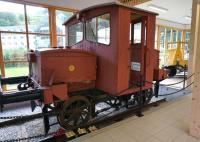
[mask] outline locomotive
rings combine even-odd
[[[156,13],[146,11],[130,7],[117,3],[110,3],[87,8],[78,12],[63,24],[66,30],[66,47],[60,48],[39,49],[28,53],[29,69],[29,76],[25,76],[8,78],[1,78],[1,86],[8,84],[18,84],[18,91],[9,93],[0,91],[0,105],[2,106],[6,104],[30,100],[34,111],[35,104],[41,104],[43,114],[53,110],[58,112],[57,117],[59,124],[64,128],[69,129],[75,126],[79,126],[87,122],[99,114],[95,107],[99,102],[105,102],[111,106],[116,108],[123,102],[128,107],[130,104],[134,106],[142,106],[149,103],[152,97],[157,94],[157,90],[155,90],[150,82],[156,81],[158,83],[166,77],[165,71],[159,68],[159,51],[154,49],[155,35],[155,27]],[[45,114],[44,118],[45,126],[45,131],[48,132],[49,128],[49,118]]]

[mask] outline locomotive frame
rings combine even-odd
[[[32,111],[37,105],[41,105],[43,113],[53,112],[57,112],[57,116],[59,124],[66,129],[70,129],[81,126],[97,116],[101,112],[111,108],[117,109],[124,104],[126,108],[133,107],[142,107],[148,104],[153,96],[158,96],[159,81],[163,80],[166,76],[165,70],[159,69],[159,51],[154,49],[155,27],[155,19],[157,14],[150,12],[129,7],[116,3],[109,3],[88,8],[81,11],[65,22],[67,36],[66,41],[68,46],[63,49],[58,48],[33,51],[28,53],[30,75],[26,76],[7,78],[0,78],[0,86],[8,84],[18,84],[18,91],[9,93],[0,91],[0,106],[2,111],[3,105],[16,102],[31,101]],[[95,39],[98,37],[89,37],[91,41],[87,39],[87,29],[86,25],[90,23],[92,19],[101,16],[102,25],[109,31],[110,43],[97,43],[102,41]],[[81,22],[82,30],[82,35],[79,31],[74,34],[69,34],[70,26],[77,24]],[[135,32],[135,25],[139,23],[141,24],[140,42],[135,42],[134,38]],[[96,110],[95,107],[99,102],[104,102],[110,106],[101,110]],[[44,115],[45,132],[47,133],[50,127],[49,120],[49,116]],[[109,13],[109,24],[104,23],[108,16],[102,16]],[[157,81],[154,89],[149,82]],[[82,36],[82,40],[72,37],[76,35]],[[80,41],[75,44],[70,45],[70,42],[75,42]],[[141,111],[137,115],[142,116]]]

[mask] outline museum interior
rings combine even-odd
[[[174,142],[200,142],[200,62],[200,18],[200,0],[83,0],[0,0],[0,142],[63,142],[67,141],[74,142]]]

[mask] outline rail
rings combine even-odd
[[[181,81],[175,83],[169,84],[164,84],[166,85],[162,84],[159,84],[159,86],[163,86],[166,87],[176,85],[182,83],[183,83],[183,88],[181,88],[181,89],[171,93],[165,94],[158,95],[160,94],[157,95],[159,96],[169,96],[180,92],[186,89],[191,86],[194,82],[190,83],[189,85],[185,86],[185,82],[195,75],[194,73],[190,75],[190,76],[186,78],[185,76],[185,72],[184,74],[184,79]],[[157,85],[155,83],[148,81],[144,81],[153,85]]]

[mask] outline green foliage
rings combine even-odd
[[[14,26],[20,23],[20,21],[16,15],[12,13],[8,12],[0,12],[0,26]]]
[[[9,49],[11,48],[3,49],[4,61],[9,61],[22,60],[26,60],[27,52],[26,48],[20,47],[22,48]]]
[[[29,71],[28,69],[28,65],[26,64],[20,64],[22,65],[18,64],[20,65],[11,65],[13,66],[9,65],[6,65],[5,69],[6,77],[10,77],[19,76],[28,75]]]

